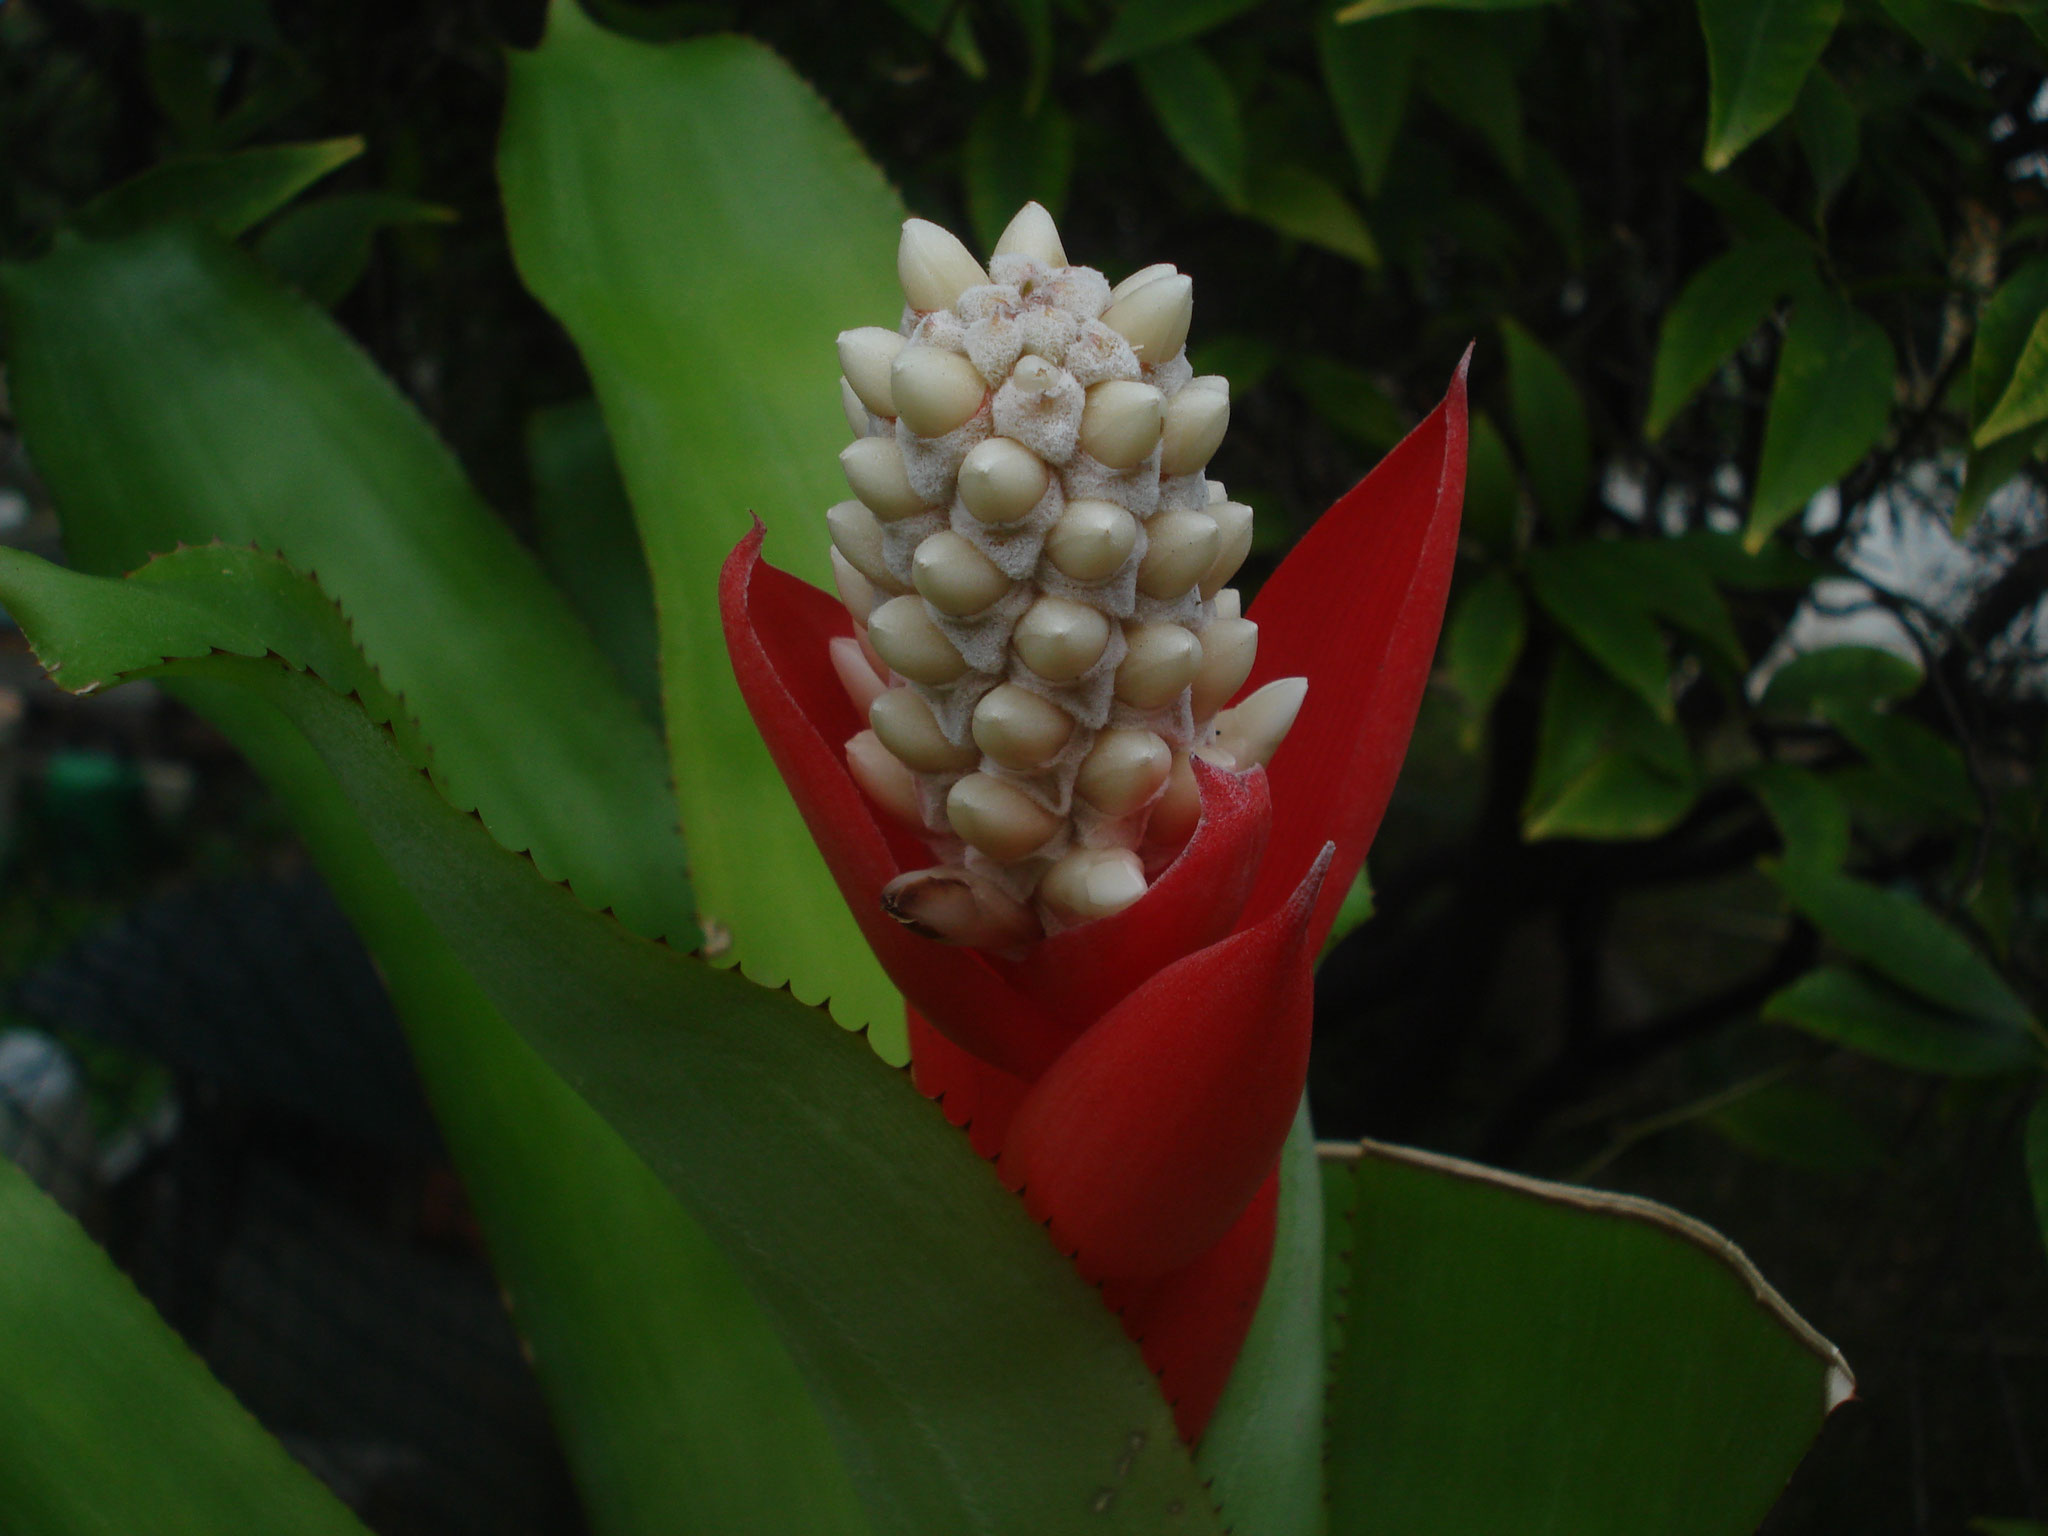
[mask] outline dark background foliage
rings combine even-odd
[[[1322,969],[1312,1096],[1323,1135],[1390,1138],[1666,1198],[1729,1232],[1852,1359],[1865,1400],[1835,1417],[1769,1528],[1958,1531],[1979,1516],[2048,1521],[2048,1113],[2042,1102],[2047,519],[2038,449],[2048,411],[2048,9],[1957,0],[1573,0],[1557,4],[1388,4],[1340,27],[1325,6],[928,0],[764,7],[604,2],[600,19],[650,39],[739,26],[777,45],[840,112],[917,210],[986,245],[1025,196],[1053,207],[1072,253],[1116,276],[1165,257],[1197,278],[1196,364],[1231,375],[1236,415],[1215,469],[1262,517],[1249,583],[1432,402],[1475,341],[1473,481],[1452,618],[1403,784],[1373,860],[1377,916],[1336,945]],[[0,256],[30,258],[63,232],[140,216],[103,192],[160,164],[266,144],[361,135],[364,150],[248,240],[338,317],[438,425],[490,500],[546,551],[547,463],[528,456],[532,423],[590,393],[571,346],[517,282],[504,242],[492,167],[506,49],[539,36],[538,4],[11,0],[0,10]],[[13,807],[0,947],[16,1015],[69,1033],[107,1126],[134,1132],[171,1083],[187,1129],[150,1149],[100,1214],[159,1296],[233,1270],[216,1252],[148,1263],[140,1245],[202,1241],[150,1202],[230,1189],[272,1215],[331,1178],[337,1136],[360,1171],[340,1201],[361,1231],[427,1265],[364,1287],[403,1313],[473,1254],[410,1100],[374,1001],[334,1012],[246,996],[195,1013],[248,1023],[241,1047],[170,1038],[78,978],[156,974],[164,912],[272,955],[287,939],[249,927],[227,881],[292,880],[298,857],[246,774],[195,723],[159,705],[91,713],[39,687],[16,636],[4,670]],[[174,1317],[253,1402],[282,1400],[220,1307],[244,1289],[211,1283]],[[337,1123],[314,1124],[290,1061],[339,1026],[368,1041]],[[51,546],[50,518],[11,430],[0,438],[13,540]],[[394,1505],[386,1529],[461,1529],[459,1485]],[[434,1459],[434,1433],[354,1408],[335,1421]],[[1785,46],[1742,68],[1715,37],[1746,25]],[[280,920],[328,935],[333,913],[297,897]],[[456,1456],[527,1445],[524,1420]],[[478,1358],[508,1359],[510,1341],[477,1324]],[[230,1073],[263,1040],[282,1065]],[[527,1521],[563,1507],[547,1478]],[[208,976],[242,986],[231,946]]]

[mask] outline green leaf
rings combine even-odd
[[[1041,102],[1035,111],[1026,111],[1020,98],[1004,93],[993,94],[977,118],[964,149],[968,212],[984,248],[992,248],[1016,212],[1027,202],[1037,201],[1057,218],[1064,209],[1073,165],[1073,119],[1054,101]]]
[[[1326,356],[1290,350],[1284,366],[1287,380],[1308,407],[1353,444],[1371,454],[1383,454],[1406,435],[1409,425],[1394,399],[1364,371]]]
[[[2048,306],[2048,258],[2038,258],[2017,269],[1981,307],[1973,340],[1970,372],[1972,425],[1980,428],[2012,385],[2016,367]]]
[[[1521,179],[1525,159],[1522,99],[1511,58],[1498,34],[1498,29],[1483,18],[1440,11],[1423,19],[1418,55],[1419,81],[1426,93],[1448,115],[1487,146],[1511,178]]]
[[[96,0],[97,4],[149,18],[177,32],[204,37],[215,37],[253,44],[276,44],[277,38],[265,0]]]
[[[430,428],[330,320],[235,248],[189,226],[108,242],[71,242],[36,264],[0,270],[13,395],[28,445],[61,510],[71,558],[88,571],[124,571],[181,542],[256,544],[316,572],[348,613],[357,641],[433,742],[435,776],[452,799],[474,808],[505,844],[530,851],[541,871],[642,932],[694,939],[690,897],[659,741],[533,558],[480,500]]]
[[[1531,593],[1554,620],[1616,679],[1628,688],[1661,720],[1675,718],[1669,659],[1662,635],[1619,564],[1603,557],[1599,544],[1583,543],[1530,551],[1526,567]]]
[[[1325,1214],[1316,1147],[1305,1098],[1281,1155],[1281,1195],[1272,1266],[1263,1295],[1229,1383],[1202,1439],[1197,1464],[1235,1528],[1265,1536],[1318,1536],[1322,1510],[1322,1423],[1325,1399],[1323,1308]]]
[[[2043,310],[2030,330],[2015,363],[2007,387],[1973,433],[1973,445],[1980,449],[2004,437],[2048,420],[2048,309]]]
[[[364,192],[327,197],[286,211],[271,223],[256,244],[263,261],[316,303],[331,308],[352,290],[367,268],[375,235],[392,226],[452,223],[457,216],[452,209],[390,192]]]
[[[1695,273],[1665,315],[1658,346],[1645,432],[1652,438],[1660,437],[1693,396],[1768,317],[1779,300],[1806,282],[1812,270],[1811,251],[1803,241],[1751,240],[1742,242]]]
[[[1531,841],[1561,837],[1611,841],[1639,840],[1658,836],[1680,822],[1697,797],[1697,785],[1689,779],[1674,777],[1638,757],[1613,751],[1599,757],[1566,783],[1525,821],[1525,836]]]
[[[1465,700],[1476,731],[1504,688],[1522,652],[1526,637],[1526,608],[1519,588],[1508,571],[1496,566],[1465,590],[1453,611],[1445,634],[1444,655],[1449,682]]]
[[[333,774],[379,850],[496,1007],[705,1224],[798,1357],[879,1530],[1027,1533],[1154,1532],[1170,1512],[1195,1534],[1219,1529],[1150,1374],[1106,1307],[940,1112],[861,1043],[791,997],[642,938],[580,903],[447,804],[361,703],[285,662],[218,652],[144,671],[245,686],[296,723]],[[253,635],[269,651],[345,663],[349,640],[338,618],[310,585],[258,586],[240,566],[218,577],[199,559],[146,583],[74,576],[13,552],[0,552],[0,592],[45,655],[67,679],[154,629],[217,625],[217,638]]]
[[[2044,1247],[2048,1247],[2048,1092],[2037,1099],[2028,1119],[2025,1131],[2025,1160]]]
[[[1895,22],[1931,53],[1955,63],[1965,63],[1980,45],[1990,19],[1950,0],[1879,0],[1882,6]]]
[[[360,155],[365,142],[356,136],[316,142],[272,145],[226,154],[198,156],[167,161],[99,195],[76,212],[70,222],[80,233],[100,237],[127,235],[170,220],[196,223],[227,237],[237,236],[293,200],[300,192]]]
[[[1808,77],[1795,106],[1795,126],[1815,184],[1815,217],[1819,220],[1856,167],[1860,152],[1859,110],[1826,68],[1817,65]]]
[[[1769,998],[1762,1007],[1762,1016],[1907,1070],[1961,1076],[1994,1075],[2043,1065],[2043,1049],[2025,1030],[1928,1007],[1902,992],[1849,968],[1823,965]]]
[[[1377,196],[1383,183],[1406,109],[1417,38],[1416,27],[1407,19],[1393,19],[1369,25],[1341,25],[1332,17],[1317,24],[1315,39],[1325,89],[1357,169],[1360,185],[1368,198]]]
[[[113,1266],[103,1251],[12,1162],[0,1156],[0,1356],[8,1365],[0,1386],[0,1502],[10,1529],[44,1536],[144,1530],[164,1536],[209,1536],[226,1531],[260,1531],[287,1536],[366,1536],[345,1507],[255,1422]]]
[[[536,551],[650,722],[661,720],[658,626],[651,579],[600,410],[595,400],[588,398],[531,412],[526,423],[527,460],[533,490]]]
[[[1970,825],[1983,818],[1984,809],[1958,747],[1916,720],[1858,704],[1836,702],[1824,704],[1820,713],[1886,777],[1932,812]]]
[[[1592,482],[1592,446],[1585,408],[1574,381],[1559,360],[1517,322],[1503,318],[1501,328],[1507,356],[1509,397],[1515,432],[1538,508],[1553,533],[1568,533],[1581,519]]]
[[[1976,1536],[2048,1536],[2048,1522],[2019,1519],[1978,1518],[1971,1521],[1969,1529]]]
[[[906,1056],[901,1005],[848,914],[741,701],[727,660],[716,599],[717,572],[757,511],[769,528],[769,558],[822,586],[830,583],[822,510],[846,494],[837,456],[846,439],[832,338],[843,328],[896,322],[903,304],[893,274],[900,204],[828,108],[772,54],[745,39],[713,37],[657,48],[598,30],[569,0],[556,0],[542,48],[513,58],[500,168],[514,253],[528,286],[571,332],[594,379],[641,529],[662,620],[663,680],[672,766],[700,909],[730,934],[743,971],[766,986],[789,982],[804,1000],[827,998],[842,1023],[868,1026],[877,1048],[898,1062]]]
[[[1227,77],[1199,46],[1185,42],[1145,53],[1134,64],[1141,88],[1167,136],[1184,159],[1234,208],[1244,202],[1246,183],[1245,141],[1237,102]]]
[[[1318,958],[1319,963],[1345,938],[1371,920],[1377,905],[1368,867],[1362,866],[1347,890],[1332,921]]]
[[[1786,592],[1803,590],[1822,574],[1821,566],[1781,545],[1768,545],[1754,552],[1746,548],[1738,535],[1699,527],[1670,540],[1671,545],[1720,585],[1743,592]]]
[[[1783,845],[1783,861],[1830,870],[1838,869],[1848,857],[1851,837],[1851,819],[1848,804],[1833,786],[1810,770],[1782,762],[1767,762],[1752,766],[1742,774],[1742,781],[1758,796],[1776,827]]]
[[[1354,0],[1336,13],[1336,20],[1347,25],[1366,20],[1417,9],[1477,11],[1498,11],[1528,9],[1543,5],[1561,3],[1561,0]]]
[[[2021,432],[2008,435],[1981,449],[1972,447],[1967,451],[1963,481],[1952,523],[1952,529],[1959,537],[1971,527],[1994,495],[2039,455],[2048,434]]]
[[[1704,164],[1709,171],[1721,171],[1749,144],[1792,111],[1810,70],[1818,61],[1840,17],[1843,0],[1697,0],[1709,57],[1710,97]]]
[[[1248,214],[1283,234],[1356,261],[1369,269],[1377,269],[1382,259],[1372,234],[1356,208],[1330,183],[1299,165],[1283,163],[1264,163],[1256,167],[1245,204]]]
[[[1083,67],[1092,72],[1169,45],[1191,39],[1251,9],[1258,0],[1121,0],[1111,25]]]
[[[1330,1536],[1450,1536],[1540,1530],[1583,1536],[1725,1536],[1757,1526],[1826,1414],[1854,1388],[1840,1355],[1789,1310],[1725,1238],[1646,1200],[1530,1180],[1431,1154],[1366,1143],[1358,1160],[1349,1322],[1330,1397]]]
[[[1550,837],[1623,839],[1656,836],[1681,820],[1697,795],[1698,775],[1685,738],[1675,725],[1657,718],[1637,696],[1621,688],[1570,645],[1559,647],[1545,692],[1536,763],[1524,809],[1524,836],[1532,840]]]
[[[1704,1118],[1704,1122],[1751,1156],[1809,1171],[1847,1175],[1882,1167],[1888,1160],[1884,1147],[1865,1123],[1837,1098],[1821,1090],[1800,1084],[1774,1083],[1740,1096]]]
[[[1486,545],[1494,554],[1507,555],[1520,545],[1522,529],[1520,493],[1512,461],[1500,433],[1486,413],[1475,410],[1470,419],[1466,489],[1462,531]]]
[[[987,67],[973,33],[968,9],[952,0],[886,0],[890,7],[929,37],[939,41],[946,52],[970,79],[979,80],[986,75]]]
[[[2030,1011],[1992,966],[1921,902],[1908,896],[1812,866],[1788,864],[1766,865],[1766,871],[1798,910],[1822,931],[1829,941],[1892,982],[1943,1009],[2018,1033],[2037,1028]]]
[[[1696,548],[1676,539],[1653,538],[1603,541],[1577,546],[1579,558],[1608,563],[1648,611],[1702,642],[1733,671],[1747,672],[1749,662],[1726,602],[1718,590]]]
[[[1796,304],[1779,357],[1744,543],[1755,550],[1780,526],[1803,509],[1811,497],[1849,471],[1883,435],[1889,425],[1895,367],[1892,345],[1882,327],[1827,290],[1810,289]]]
[[[1923,675],[1917,664],[1893,652],[1870,646],[1840,645],[1799,653],[1772,674],[1760,702],[1763,709],[1817,713],[1832,705],[1866,706],[1903,699],[1918,691]]]

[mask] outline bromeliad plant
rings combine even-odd
[[[267,772],[386,972],[598,1531],[948,1532],[1738,1532],[1753,1527],[1849,1378],[1839,1359],[1722,1240],[1655,1207],[1380,1146],[1315,1151],[1301,1108],[1312,959],[1380,819],[1428,667],[1453,554],[1465,442],[1462,368],[1445,402],[1315,528],[1242,614],[1228,592],[1251,514],[1210,492],[1203,469],[1228,414],[1225,387],[1186,375],[1187,280],[1154,268],[1112,291],[1028,209],[985,271],[949,237],[913,221],[821,105],[769,54],[731,39],[652,49],[605,33],[564,2],[541,49],[515,62],[500,171],[521,272],[583,347],[629,487],[659,606],[667,754],[590,637],[404,403],[325,318],[233,243],[334,159],[331,145],[224,162],[165,220],[162,181],[0,282],[13,402],[64,515],[73,570],[0,554],[0,596],[60,685],[79,692],[153,676],[210,716]],[[358,1530],[214,1384],[73,1226],[0,1169],[0,1510],[25,1530]],[[829,337],[841,331],[854,500],[834,507],[840,600],[802,579],[845,432],[830,404]],[[885,274],[900,226],[905,325],[862,329],[898,306]]]

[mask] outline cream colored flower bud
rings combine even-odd
[[[935,687],[952,683],[967,671],[967,664],[949,640],[933,623],[920,599],[909,595],[894,598],[875,609],[869,623],[868,638],[884,662],[897,673],[911,681]]]
[[[1035,201],[1025,203],[1006,227],[995,246],[993,255],[1027,255],[1049,267],[1065,267],[1069,264],[1058,230],[1049,212]]]
[[[1219,714],[1215,721],[1218,745],[1231,756],[1239,770],[1269,762],[1296,720],[1308,687],[1307,678],[1278,679],[1263,686],[1232,709]]]
[[[1047,491],[1051,471],[1033,451],[1009,438],[991,437],[971,449],[962,461],[958,477],[959,493],[969,512],[981,522],[994,525],[1006,524],[1022,519],[1034,509]]]
[[[947,818],[955,833],[981,853],[1000,862],[1014,862],[1036,851],[1060,830],[1060,819],[1017,787],[985,773],[972,773],[956,782],[947,795]]]
[[[1208,479],[1205,483],[1207,501],[1211,504],[1220,503],[1228,498],[1223,484],[1220,480]]]
[[[1203,660],[1191,684],[1191,705],[1196,722],[1205,721],[1228,702],[1248,678],[1256,658],[1258,634],[1257,625],[1239,617],[1218,617],[1211,622],[1201,636]]]
[[[1177,275],[1177,269],[1171,263],[1154,263],[1138,270],[1117,284],[1111,291],[1110,301],[1113,305],[1139,289],[1157,280]]]
[[[986,394],[986,384],[971,362],[962,355],[932,346],[907,346],[895,356],[890,375],[891,394],[901,422],[919,436],[930,438],[945,436],[966,422],[980,409]]]
[[[848,741],[845,750],[848,766],[854,780],[876,805],[894,817],[913,826],[923,826],[915,779],[910,769],[891,753],[872,730],[863,730]]]
[[[1214,617],[1218,619],[1233,619],[1242,617],[1241,595],[1235,588],[1222,588],[1213,595],[1212,602]]]
[[[1148,547],[1139,567],[1136,586],[1146,595],[1163,601],[1178,598],[1190,590],[1215,562],[1220,543],[1220,533],[1214,520],[1202,511],[1176,510],[1156,514],[1146,525]]]
[[[1200,820],[1201,806],[1199,787],[1192,770],[1189,753],[1175,753],[1171,772],[1164,790],[1152,809],[1146,831],[1146,842],[1154,846],[1177,848],[1191,836]]]
[[[1065,371],[1046,358],[1033,354],[1026,354],[1020,358],[1012,370],[1011,381],[1020,393],[1042,398],[1057,389]]]
[[[894,417],[896,413],[891,390],[891,365],[904,345],[904,338],[895,331],[873,326],[843,331],[837,338],[838,357],[845,379],[866,409],[881,417]]]
[[[856,709],[865,716],[875,699],[890,686],[887,680],[876,670],[860,640],[848,635],[832,638],[828,645],[828,653],[838,679]]]
[[[1192,320],[1192,278],[1179,274],[1163,277],[1131,290],[1124,297],[1114,300],[1101,319],[1128,341],[1142,365],[1156,365],[1177,356],[1185,344]]]
[[[1045,554],[1056,569],[1073,580],[1088,582],[1104,580],[1119,570],[1134,549],[1139,525],[1128,511],[1112,502],[1086,499],[1069,502],[1046,538]]]
[[[971,721],[972,737],[981,751],[1000,765],[1017,771],[1030,772],[1045,766],[1065,748],[1075,725],[1065,710],[1041,696],[1015,684],[1005,683],[990,691],[977,703]]]
[[[1141,464],[1159,443],[1163,422],[1164,396],[1153,386],[1126,380],[1112,380],[1096,384],[1088,389],[1079,431],[1080,447],[1110,468],[1125,469]]]
[[[1136,855],[1125,849],[1074,849],[1052,865],[1042,880],[1036,895],[1050,913],[1065,923],[1075,925],[1115,914],[1141,898],[1147,889],[1143,867]]]
[[[857,437],[866,435],[869,425],[867,410],[847,379],[842,378],[840,382],[843,413],[851,431]]]
[[[958,772],[974,767],[979,753],[971,746],[954,746],[941,731],[929,705],[910,687],[895,687],[879,695],[870,706],[868,718],[873,731],[890,752],[913,770],[928,773]]]
[[[1197,675],[1204,651],[1196,635],[1179,625],[1164,623],[1126,625],[1127,654],[1116,670],[1115,697],[1138,709],[1156,709],[1166,707]]]
[[[1210,382],[1206,376],[1183,387],[1166,405],[1162,438],[1161,474],[1167,476],[1187,475],[1206,466],[1221,444],[1229,423],[1230,403],[1227,388],[1204,387]]]
[[[927,510],[925,503],[909,485],[901,452],[892,437],[861,437],[841,451],[840,460],[849,483],[858,499],[883,521],[897,521]]]
[[[1103,732],[1079,768],[1074,790],[1085,802],[1111,817],[1124,816],[1144,805],[1165,785],[1171,772],[1173,753],[1167,742],[1153,732],[1131,729],[1116,729]]]
[[[1253,512],[1246,504],[1230,501],[1211,504],[1207,511],[1219,527],[1220,541],[1217,557],[1200,583],[1204,597],[1213,597],[1236,575],[1250,551],[1253,533]]]
[[[864,627],[876,600],[875,589],[866,577],[848,561],[838,548],[834,547],[829,552],[837,593],[857,626]]]
[[[884,560],[880,525],[870,510],[858,501],[850,500],[836,504],[827,511],[826,520],[834,548],[859,574],[879,587],[893,592],[897,586]]]
[[[948,231],[929,221],[913,218],[903,223],[897,259],[898,277],[910,307],[922,313],[952,307],[965,289],[989,283],[987,272],[960,241]]]
[[[934,608],[951,617],[966,617],[986,609],[1010,590],[1012,582],[984,555],[966,539],[948,530],[928,536],[913,554],[912,573],[915,588]]]
[[[1025,614],[1013,631],[1012,644],[1026,665],[1039,676],[1053,682],[1068,682],[1082,675],[1101,658],[1110,638],[1110,621],[1096,608],[1057,597],[1041,597]]]
[[[981,875],[954,865],[906,873],[889,882],[880,893],[884,913],[922,937],[938,941],[987,949],[1008,949],[1028,943],[1042,936],[1042,925],[1030,908]]]

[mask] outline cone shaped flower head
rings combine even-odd
[[[1255,1307],[1271,1248],[1274,1171],[1307,1071],[1312,962],[1391,793],[1435,645],[1454,553],[1466,447],[1462,365],[1443,405],[1314,527],[1247,610],[1230,582],[1251,549],[1252,512],[1206,475],[1230,418],[1227,380],[1195,376],[1184,355],[1194,311],[1193,281],[1162,263],[1112,285],[1096,270],[1070,263],[1051,217],[1033,203],[1010,224],[986,267],[942,228],[908,220],[898,255],[906,305],[895,330],[869,325],[840,335],[841,393],[856,437],[841,457],[852,496],[828,511],[837,600],[763,564],[758,528],[727,561],[720,598],[740,688],[864,932],[910,1004],[916,1079],[962,1125],[1141,1335],[1192,1439],[1207,1420]]]

